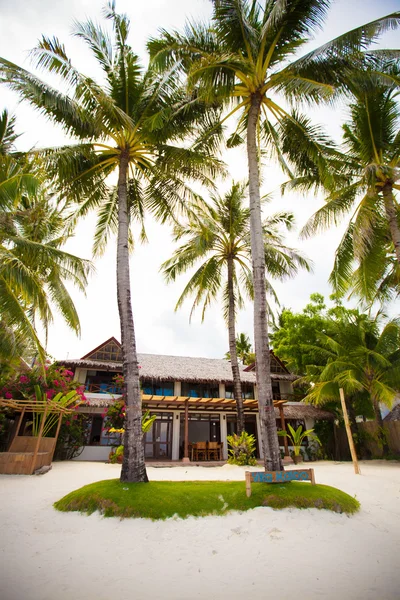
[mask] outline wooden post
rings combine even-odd
[[[184,454],[182,462],[186,463],[190,462],[189,453],[189,448],[188,421],[188,400],[186,400],[185,403],[185,411],[184,432]]]
[[[315,485],[315,479],[314,470],[312,467],[310,470],[309,468],[310,476],[310,480],[312,485]]]
[[[22,410],[18,420],[16,429],[14,435],[9,447],[10,449],[16,437],[18,436],[22,422],[25,412],[25,406]]]
[[[356,451],[354,445],[347,410],[343,389],[339,388],[340,397],[344,419],[346,431],[350,449],[351,454],[354,467],[355,474],[361,474],[361,472],[358,463]]]
[[[251,475],[249,471],[246,471],[245,473],[246,491],[246,496],[249,497],[251,496]]]
[[[62,421],[63,414],[61,411],[59,417],[58,421],[57,428],[55,435],[54,443],[52,452],[50,458],[50,465],[53,459],[56,447],[58,437]]]
[[[33,455],[30,474],[33,474],[35,467],[36,460],[39,449],[41,438],[42,440],[42,435],[47,414],[48,408],[46,407],[44,412],[43,414],[42,421],[41,423],[37,441]]]
[[[281,426],[284,431],[286,432],[286,425],[284,416],[283,405],[279,403],[279,410],[281,422]],[[285,456],[289,456],[288,440],[286,435],[285,437],[284,435],[284,440]]]

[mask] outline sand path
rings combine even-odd
[[[351,464],[315,463],[316,481],[336,486],[357,497],[362,504],[361,512],[352,517],[315,509],[303,511],[288,509],[277,511],[267,508],[259,508],[243,514],[234,513],[224,517],[163,521],[105,519],[96,514],[88,517],[72,513],[59,513],[52,508],[52,503],[68,492],[90,482],[119,476],[119,466],[99,463],[56,463],[50,473],[40,477],[16,476],[0,476],[0,599],[5,600],[181,600],[204,599],[208,600],[321,598],[347,600],[391,600],[400,598],[400,465],[378,461],[361,465],[363,476],[354,476]],[[152,480],[206,479],[244,480],[243,468],[225,466],[221,468],[147,468]]]

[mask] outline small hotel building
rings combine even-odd
[[[183,459],[185,450],[185,431],[188,437],[186,444],[205,441],[222,443],[222,455],[225,460],[228,456],[227,437],[236,430],[236,406],[233,396],[233,380],[230,362],[226,360],[149,354],[138,354],[142,392],[143,409],[157,416],[152,428],[145,436],[145,460],[167,461]],[[69,359],[57,362],[75,372],[75,379],[86,386],[87,405],[78,409],[91,415],[87,438],[87,443],[77,460],[107,460],[111,446],[116,444],[117,440],[103,432],[105,408],[121,397],[121,391],[114,382],[115,375],[122,374],[122,362],[121,345],[115,338],[111,338],[80,359]],[[288,371],[281,361],[271,353],[271,373],[275,410],[278,429],[286,428],[287,422],[297,427],[300,423],[306,428],[312,428],[316,419],[332,419],[331,413],[294,401],[292,382],[297,378]],[[262,459],[262,450],[258,443],[260,432],[255,371],[254,367],[242,367],[241,376],[245,415],[246,431],[256,436],[258,457]],[[288,454],[286,438],[278,438],[283,451]]]

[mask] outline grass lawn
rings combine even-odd
[[[361,506],[356,499],[333,487],[318,484],[314,486],[304,482],[293,482],[282,484],[252,483],[252,497],[246,498],[245,482],[207,481],[170,482],[164,481],[125,484],[116,479],[97,482],[83,487],[65,496],[53,504],[56,509],[62,511],[79,511],[90,514],[97,510],[106,517],[117,516],[123,518],[131,517],[135,518],[164,519],[177,515],[182,518],[192,516],[223,515],[232,510],[244,511],[261,506],[267,506],[277,509],[289,507],[326,509],[349,514],[355,513]]]

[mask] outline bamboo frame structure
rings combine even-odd
[[[0,453],[0,473],[13,474],[33,474],[36,469],[46,465],[51,464],[54,454],[63,416],[74,412],[74,409],[61,406],[52,400],[43,401],[4,399],[0,398],[0,408],[7,408],[20,413],[15,432],[9,448],[8,452]],[[31,412],[43,415],[38,434],[38,436],[18,436],[22,424],[24,415]],[[47,417],[53,413],[59,413],[56,433],[54,438],[43,438],[43,431]],[[41,447],[46,440],[45,447]]]

